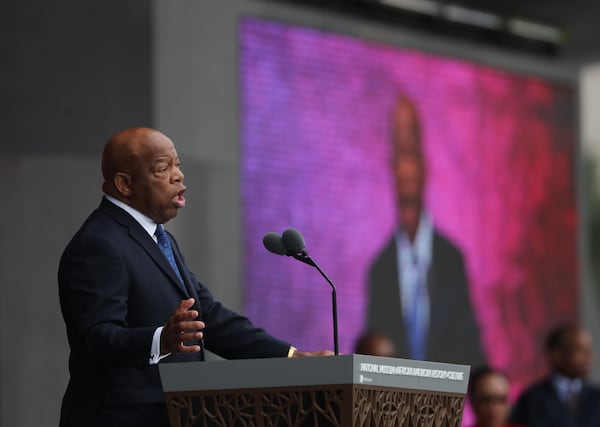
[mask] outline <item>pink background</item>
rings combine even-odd
[[[574,89],[569,82],[551,82],[482,65],[330,33],[247,18],[240,27],[241,130],[241,176],[245,246],[246,312],[258,325],[306,350],[333,348],[330,287],[316,270],[291,258],[272,255],[261,245],[264,233],[293,227],[303,232],[308,252],[337,286],[341,352],[350,354],[365,319],[366,273],[373,258],[394,229],[394,196],[390,164],[390,115],[395,98],[402,93],[416,101],[421,116],[428,167],[426,203],[436,225],[461,248],[465,256],[471,294],[489,363],[510,372],[514,394],[545,371],[540,347],[546,330],[559,321],[577,317],[578,283],[574,170]]]

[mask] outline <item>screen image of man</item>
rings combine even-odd
[[[402,95],[396,103],[393,115],[393,153],[392,172],[394,177],[398,227],[374,260],[369,271],[367,321],[366,329],[380,331],[392,339],[399,357],[464,364],[479,365],[484,363],[485,357],[480,345],[479,331],[470,301],[469,288],[463,256],[458,247],[436,228],[435,221],[424,206],[424,194],[426,179],[426,162],[422,141],[422,132],[420,120],[415,103]]]
[[[230,310],[214,299],[208,289],[197,280],[186,264],[175,239],[162,226],[176,216],[186,203],[184,177],[173,142],[159,131],[147,128],[135,128],[117,132],[105,145],[102,157],[103,188],[104,196],[99,206],[87,219],[63,251],[58,271],[59,297],[70,349],[69,365],[70,379],[62,403],[60,427],[89,426],[127,426],[168,427],[168,419],[157,363],[202,361],[204,348],[228,359],[329,355],[330,351],[304,352],[254,326],[249,319]]]

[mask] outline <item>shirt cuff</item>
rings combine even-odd
[[[160,354],[160,338],[163,328],[162,326],[156,329],[153,336],[149,361],[149,364],[152,365],[158,364],[160,360],[170,355],[172,353],[168,353],[163,355]]]
[[[290,346],[288,353],[287,358],[289,358],[293,357],[295,353],[297,350],[298,349],[293,346]]]

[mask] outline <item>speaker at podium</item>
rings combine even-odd
[[[284,426],[294,427],[357,426],[383,427],[388,426],[460,427],[471,366],[385,357],[352,354],[326,357],[282,358],[242,360],[225,360],[185,363],[166,363],[159,366],[171,427],[237,426],[241,427]]]

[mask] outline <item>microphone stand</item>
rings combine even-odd
[[[326,280],[332,288],[332,307],[333,323],[334,345],[334,354],[339,355],[338,331],[337,308],[337,299],[336,288],[334,284],[324,272],[308,254],[306,251],[302,250],[300,253],[296,254],[292,253],[287,254],[300,261],[312,266],[316,268],[319,272]]]

